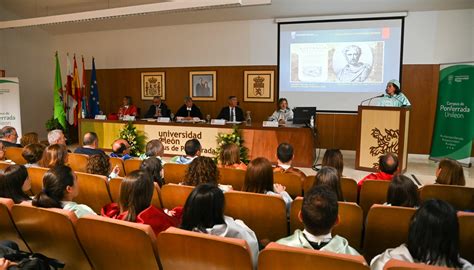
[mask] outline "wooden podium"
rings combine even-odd
[[[393,107],[363,106],[358,107],[358,142],[356,150],[356,161],[355,168],[359,170],[372,171],[377,171],[378,160],[381,155],[389,152],[397,154],[399,161],[399,172],[405,172],[407,167],[407,155],[409,122],[410,110],[406,107]]]

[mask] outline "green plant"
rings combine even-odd
[[[213,159],[217,162],[218,159],[222,150],[222,146],[226,144],[231,143],[235,144],[239,146],[240,152],[240,158],[243,163],[247,164],[251,161],[248,158],[248,148],[243,145],[244,141],[242,138],[240,131],[238,127],[239,126],[234,125],[232,133],[227,134],[225,133],[219,133],[217,137],[217,141],[218,145],[215,158]]]
[[[123,128],[120,132],[120,137],[121,139],[125,139],[130,145],[130,151],[132,156],[140,156],[140,155],[143,151],[145,146],[145,142],[146,138],[143,132],[139,131],[138,132],[135,126],[134,126],[132,122],[129,122],[125,124]]]
[[[66,131],[59,122],[58,119],[55,119],[54,116],[47,120],[47,122],[45,124],[46,129],[48,132],[52,130],[58,129],[63,130],[64,133]]]

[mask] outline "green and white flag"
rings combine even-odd
[[[460,64],[441,65],[439,83],[438,98],[434,131],[430,157],[434,159],[449,158],[457,160],[463,164],[469,164],[471,155],[472,141],[474,137],[474,117],[472,111],[474,108],[474,63],[464,63]]]

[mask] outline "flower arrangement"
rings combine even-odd
[[[133,156],[141,156],[139,155],[143,152],[145,145],[145,139],[146,141],[145,135],[141,132],[137,131],[136,127],[134,126],[132,122],[128,122],[128,123],[124,125],[123,129],[121,129],[120,133],[120,137],[121,139],[125,139],[130,145],[130,154]]]
[[[226,144],[231,143],[235,144],[239,146],[240,152],[240,159],[243,163],[248,164],[250,161],[248,157],[248,148],[244,146],[243,145],[244,141],[241,136],[240,131],[236,125],[233,128],[233,132],[228,134],[224,133],[219,133],[217,137],[218,148],[215,150],[217,150],[216,155],[214,161],[215,159],[216,163],[219,158],[221,151],[221,147]]]

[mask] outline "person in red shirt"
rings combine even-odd
[[[368,175],[358,182],[358,189],[360,193],[360,191],[364,181],[367,180],[380,180],[391,181],[394,174],[397,171],[398,167],[398,158],[395,154],[391,153],[386,154],[379,157],[379,171],[376,173],[372,173]]]
[[[132,104],[132,98],[129,96],[125,96],[123,99],[123,104],[120,108],[118,114],[119,117],[122,117],[126,115],[135,116],[139,115],[138,114],[138,110],[136,106]]]

